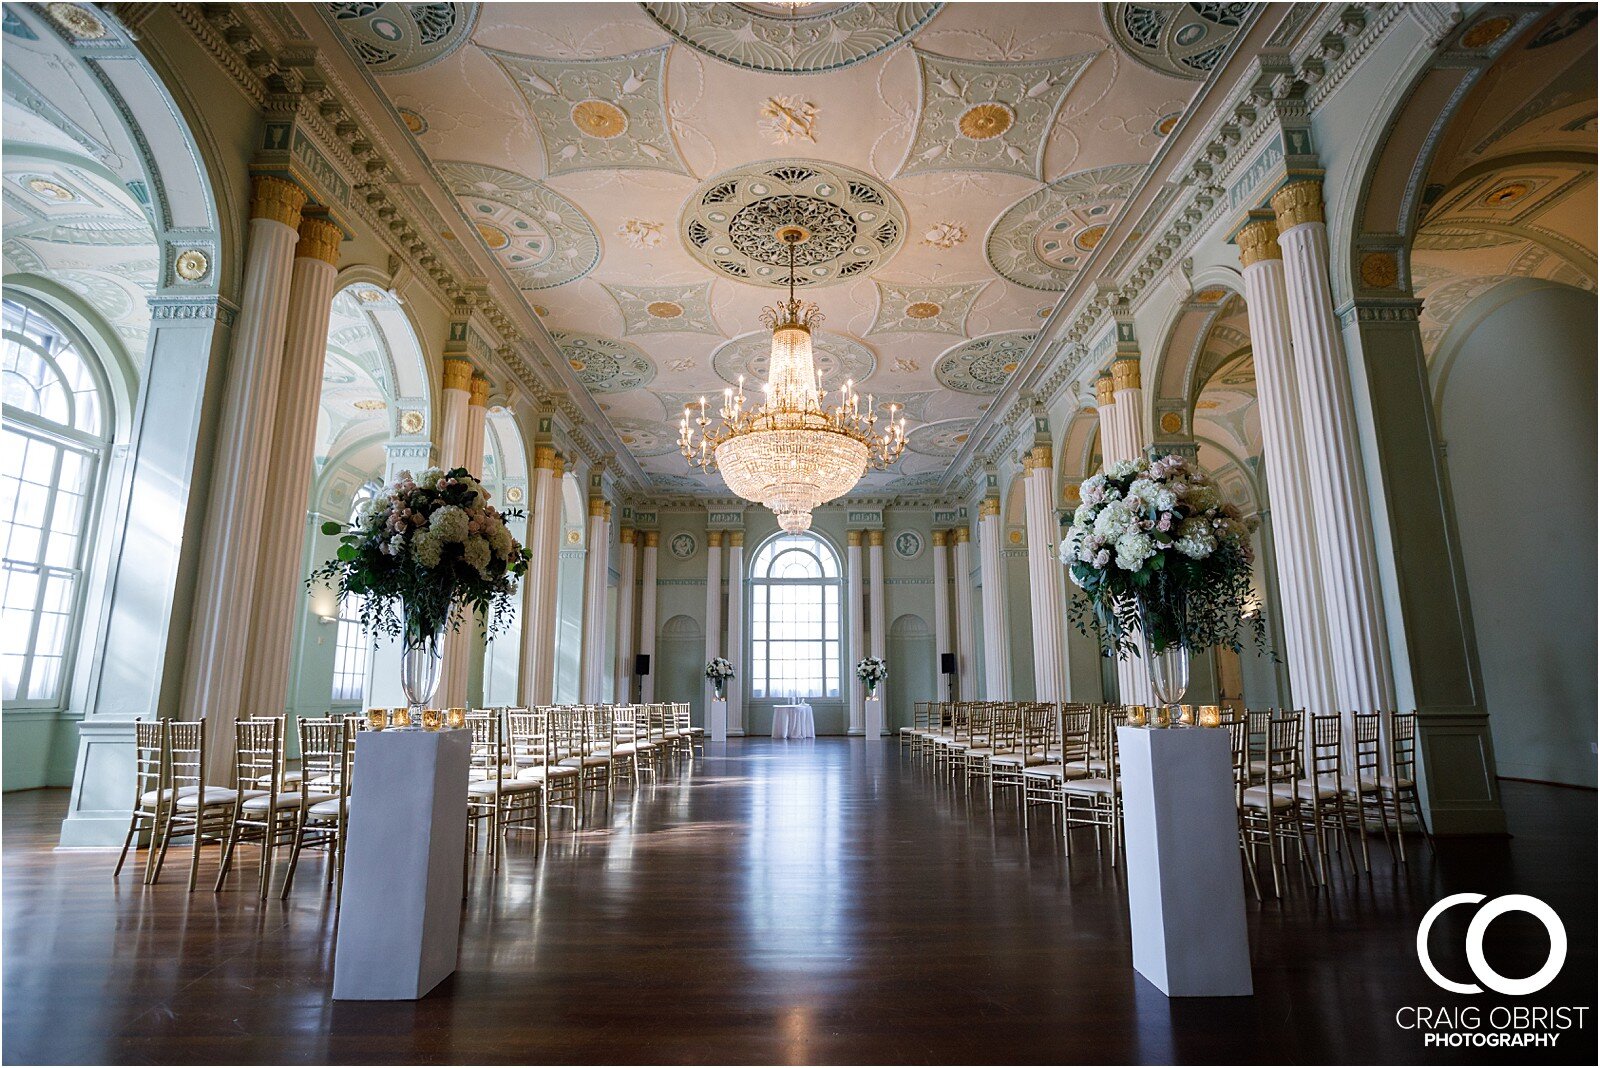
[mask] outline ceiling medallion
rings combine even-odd
[[[1038,335],[1034,332],[1016,331],[986,335],[957,345],[942,355],[935,363],[934,374],[940,384],[951,390],[972,395],[996,395],[1026,358]]]
[[[179,254],[174,262],[174,269],[178,277],[186,281],[197,281],[205,277],[209,266],[209,261],[203,252],[197,249],[188,249]]]
[[[1489,206],[1496,207],[1504,207],[1516,203],[1526,196],[1530,188],[1527,184],[1519,182],[1513,182],[1497,188],[1484,197],[1484,203]]]
[[[848,380],[859,384],[869,379],[877,370],[877,359],[866,345],[847,336],[822,330],[813,330],[813,358],[824,390],[835,391]],[[731,386],[737,384],[741,378],[766,379],[770,373],[771,340],[769,332],[757,330],[732,339],[719,346],[712,354],[712,368],[719,378]]]
[[[583,132],[591,136],[603,139],[615,138],[627,130],[628,123],[627,115],[622,109],[607,101],[596,99],[586,99],[572,106],[570,116],[574,125]]]
[[[962,114],[958,121],[958,127],[963,135],[972,140],[987,140],[1002,135],[1014,124],[1015,114],[1009,106],[996,102],[985,102],[972,107]]]
[[[347,2],[322,4],[324,15],[344,38],[361,62],[376,73],[384,74],[422,69],[448,56],[467,42],[471,35],[480,5],[476,3],[449,3]]]
[[[382,410],[387,407],[386,402],[380,399],[374,398],[362,398],[352,402],[353,407],[359,410],[369,412]]]
[[[35,177],[27,180],[27,188],[41,199],[50,202],[64,203],[79,199],[75,193],[66,187],[54,181],[40,177]]]
[[[46,9],[48,14],[60,27],[79,39],[90,40],[104,38],[108,32],[105,26],[91,11],[81,5],[69,3],[50,3]]]
[[[1119,46],[1142,65],[1166,74],[1193,80],[1202,80],[1212,71],[1249,16],[1252,5],[1248,3],[1108,3],[1104,5],[1106,23]]]
[[[965,226],[959,223],[947,221],[935,224],[924,233],[920,242],[922,245],[948,251],[965,241],[968,235]]]
[[[1482,20],[1471,27],[1462,35],[1461,44],[1469,48],[1482,48],[1494,42],[1504,35],[1512,26],[1512,21],[1509,17],[1499,16]]]
[[[737,3],[646,3],[641,4],[647,15],[672,36],[700,52],[741,68],[767,72],[795,74],[819,73],[851,66],[909,39],[940,11],[942,3],[918,2],[896,3],[879,2],[808,5]]]
[[[915,319],[929,319],[938,316],[942,309],[939,304],[926,301],[918,301],[907,306],[905,314],[909,317]]]
[[[593,393],[610,393],[627,392],[645,385],[655,377],[655,366],[641,349],[631,343],[597,334],[554,331],[551,335],[581,383]]]
[[[1028,195],[1006,210],[990,229],[985,250],[990,265],[1001,277],[1028,288],[1045,291],[1063,291],[1077,272],[1081,270],[1145,172],[1144,165],[1128,164],[1103,167],[1069,174]]]
[[[674,319],[682,316],[684,310],[681,305],[671,301],[653,301],[648,304],[646,308],[647,313],[652,317],[660,319]]]
[[[907,216],[896,195],[871,176],[841,165],[802,159],[765,161],[723,173],[702,184],[687,200],[679,231],[691,255],[719,274],[756,285],[787,286],[791,279],[789,253],[793,251],[794,285],[821,287],[869,273],[886,262],[904,242]],[[798,228],[804,239],[791,250],[777,235],[787,228]]]
[[[779,145],[803,138],[813,143],[817,142],[816,129],[818,110],[816,104],[791,96],[776,96],[764,101],[759,110],[758,128],[770,143]]]
[[[785,226],[776,234],[789,251],[788,299],[763,311],[762,322],[772,331],[770,369],[762,404],[747,412],[745,388],[725,389],[715,429],[702,396],[697,410],[686,405],[679,429],[679,447],[690,464],[707,472],[720,471],[730,491],[773,510],[782,529],[794,534],[811,528],[813,508],[845,494],[858,483],[868,468],[882,470],[899,461],[905,449],[905,421],[897,404],[888,404],[884,430],[876,430],[879,415],[870,394],[864,407],[849,380],[837,393],[838,402],[830,407],[814,363],[811,327],[822,318],[815,304],[797,299],[794,288],[800,249],[811,239],[800,226]]]

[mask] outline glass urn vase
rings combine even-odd
[[[421,710],[432,702],[440,680],[442,653],[439,631],[415,634],[408,631],[402,650],[400,683],[407,702],[412,727],[421,726]]]
[[[1181,702],[1187,690],[1190,672],[1190,654],[1187,646],[1180,642],[1166,645],[1160,651],[1150,650],[1147,654],[1148,671],[1154,695],[1158,703],[1164,706],[1173,706]]]

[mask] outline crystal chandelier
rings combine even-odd
[[[899,460],[905,448],[905,421],[899,404],[888,404],[883,430],[870,393],[864,409],[851,379],[836,393],[837,403],[829,407],[814,363],[811,328],[823,319],[815,304],[795,298],[795,248],[811,236],[801,225],[785,224],[774,235],[789,248],[789,299],[762,311],[762,322],[773,332],[768,382],[763,385],[765,398],[760,407],[747,411],[742,374],[737,390],[724,390],[719,425],[713,428],[704,396],[697,407],[686,404],[679,434],[680,451],[693,466],[721,473],[730,491],[773,510],[783,530],[794,533],[810,529],[813,509],[851,490],[868,468],[883,469]]]

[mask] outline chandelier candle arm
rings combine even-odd
[[[839,391],[839,403],[830,408],[814,358],[812,328],[823,320],[817,306],[795,296],[796,247],[810,237],[799,225],[783,224],[774,235],[789,248],[788,299],[762,311],[762,321],[772,332],[771,360],[760,407],[746,411],[743,375],[736,390],[725,389],[717,427],[713,428],[705,397],[700,398],[698,416],[692,403],[685,406],[679,429],[679,450],[690,464],[707,472],[719,471],[732,492],[772,509],[784,530],[792,533],[810,529],[812,509],[851,490],[868,469],[885,469],[900,460],[906,446],[905,421],[900,404],[889,404],[881,433],[874,395],[868,394],[864,412],[852,378]]]

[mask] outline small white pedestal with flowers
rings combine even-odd
[[[725,698],[714,698],[710,701],[708,714],[707,733],[710,740],[714,742],[723,742],[727,741],[728,703]]]
[[[875,696],[867,698],[864,703],[864,730],[866,742],[881,742],[885,723],[885,718],[882,698]]]

